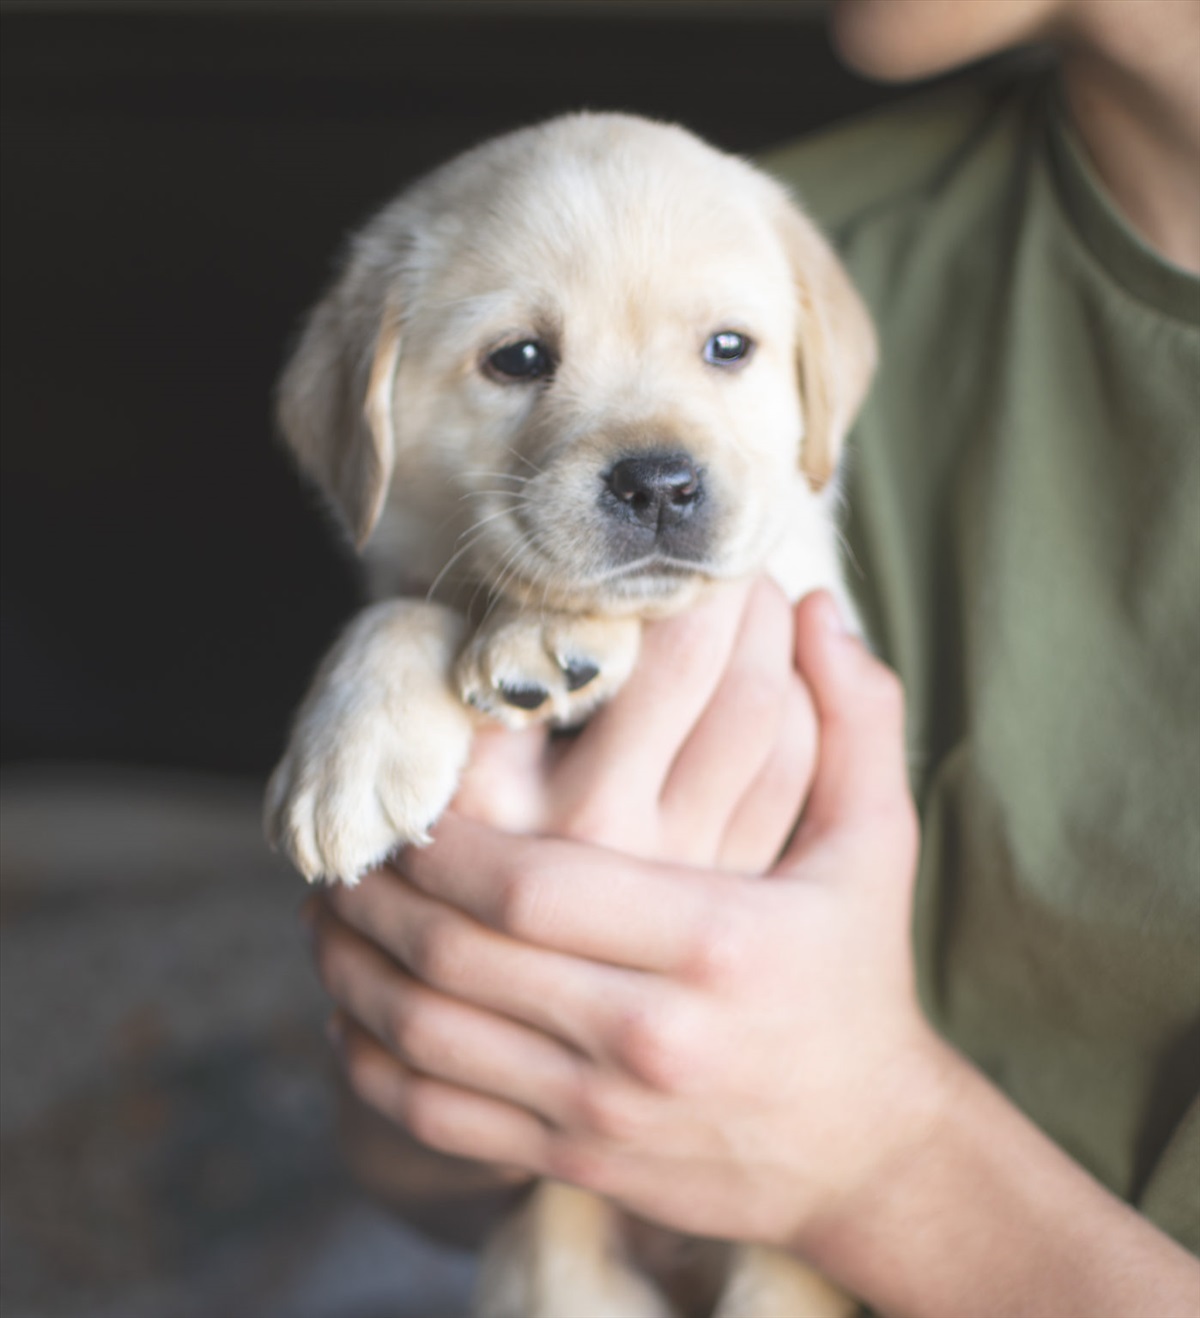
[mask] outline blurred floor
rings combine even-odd
[[[376,1208],[349,1183],[338,1162],[333,1135],[334,1103],[322,1031],[325,1009],[295,917],[303,889],[260,841],[257,788],[250,784],[161,773],[43,768],[6,773],[0,788],[0,1305],[6,1318],[444,1318],[463,1313],[474,1270],[470,1255],[431,1246]]]

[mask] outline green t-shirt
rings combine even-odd
[[[913,782],[925,825],[915,931],[922,996],[932,1021],[1073,1157],[1182,1243],[1200,1253],[1200,281],[1162,261],[1113,211],[1064,118],[1053,80],[1045,75],[972,82],[774,154],[764,163],[794,189],[838,244],[878,323],[882,365],[848,452],[850,536],[868,629],[908,689]]]

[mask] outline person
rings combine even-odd
[[[1200,1314],[1200,519],[1200,5],[1166,0],[838,0],[834,36],[849,63],[880,78],[921,78],[1026,42],[1050,43],[1056,67],[988,72],[771,158],[838,242],[881,331],[881,372],[850,445],[850,537],[871,635],[898,677],[845,629],[827,596],[790,608],[767,582],[724,588],[693,613],[648,628],[644,658],[626,690],[567,745],[536,733],[488,735],[435,842],[311,908],[319,972],[337,1007],[337,1046],[351,1090],[392,1124],[459,1161],[421,1185],[479,1191],[546,1174],[588,1187],[662,1226],[789,1247],[883,1314],[1168,1315]],[[369,1139],[357,1159],[368,1180],[385,1181],[384,1165]]]

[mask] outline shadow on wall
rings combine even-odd
[[[472,1273],[470,1257],[426,1246],[366,1203],[337,1167],[319,996],[294,919],[302,890],[260,843],[257,788],[316,658],[357,598],[353,568],[271,439],[269,393],[289,336],[326,277],[340,237],[409,178],[483,136],[569,108],[622,108],[683,121],[726,148],[750,152],[882,99],[834,66],[820,31],[785,4],[732,8],[588,6],[583,17],[498,8],[274,5],[103,12],[101,4],[4,13],[2,57],[4,438],[0,549],[3,596],[0,978],[3,1305],[6,1318],[360,1318],[461,1313]]]

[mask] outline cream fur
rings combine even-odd
[[[825,586],[853,617],[840,573],[835,522],[837,455],[874,368],[874,338],[866,312],[829,247],[778,185],[744,162],[717,152],[681,129],[620,114],[565,116],[480,146],[412,186],[357,235],[340,276],[312,313],[279,387],[282,431],[304,469],[326,493],[364,553],[378,604],[354,621],[316,677],[268,790],[267,831],[309,879],[351,882],[401,844],[422,843],[453,795],[477,720],[576,722],[617,690],[635,664],[641,619],[685,609],[707,585],[769,569],[792,598]],[[560,1192],[568,1205],[546,1277],[576,1277],[569,1290],[521,1273],[532,1244],[493,1253],[481,1311],[549,1318],[585,1311],[589,1295],[604,1313],[658,1312],[658,1302],[606,1260],[607,1287],[577,1282],[605,1251],[594,1226],[608,1211]],[[704,538],[686,552],[614,550],[613,512],[601,497],[607,473],[620,459],[664,451],[686,453],[703,480]],[[792,1260],[741,1251],[722,1314],[766,1315],[792,1291],[778,1277],[801,1272]],[[496,348],[536,338],[554,353],[554,375],[538,382],[500,382],[484,366]],[[735,369],[704,360],[706,339],[728,329],[750,336],[754,354]],[[513,703],[513,687],[545,694],[536,710]],[[637,1292],[643,1299],[614,1310],[612,1296]]]

